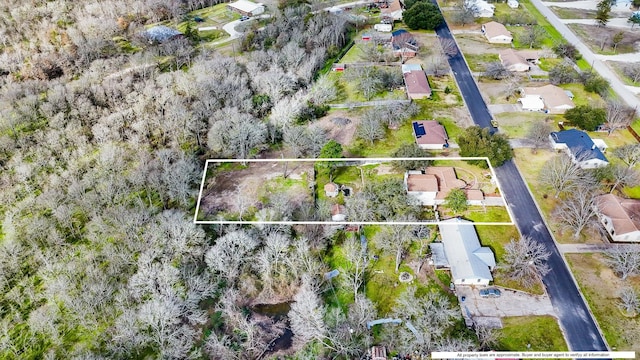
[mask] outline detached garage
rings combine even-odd
[[[264,13],[265,9],[264,5],[261,3],[256,3],[246,0],[240,0],[227,4],[227,9],[238,13],[245,16],[255,16]]]

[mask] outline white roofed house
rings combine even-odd
[[[475,11],[474,16],[477,17],[493,17],[495,10],[495,5],[491,4],[484,0],[463,0],[475,7]]]
[[[255,3],[251,1],[245,0],[239,0],[234,2],[227,4],[227,9],[238,13],[245,16],[255,16],[264,13],[265,9],[264,5],[261,3]]]
[[[495,267],[496,263],[494,255],[490,248],[481,246],[480,242],[472,222],[461,219],[456,218],[443,221],[438,225],[444,251],[444,255],[449,266],[453,283],[457,285],[469,285],[484,286],[488,285],[493,279],[491,272]]]

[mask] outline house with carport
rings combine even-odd
[[[541,87],[526,87],[522,89],[521,94],[523,97],[532,96],[537,96],[541,97],[544,103],[546,112],[552,114],[563,114],[567,110],[575,107],[575,105],[570,97],[565,90],[557,86],[549,84]]]
[[[614,242],[640,242],[640,200],[622,198],[612,194],[607,194],[596,197],[595,202],[596,211],[599,219],[604,228]]]
[[[482,247],[474,227],[473,222],[458,218],[454,218],[447,220],[441,221],[438,227],[441,241],[431,243],[432,261],[438,268],[450,268],[452,282],[456,285],[487,286],[493,279],[491,272],[496,266],[495,257],[490,247]]]

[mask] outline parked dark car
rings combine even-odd
[[[483,288],[485,289],[480,289],[479,293],[481,297],[486,298],[492,297],[496,298],[501,296],[501,293],[499,289],[495,288]]]

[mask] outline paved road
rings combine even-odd
[[[548,263],[552,271],[542,279],[557,314],[569,348],[574,351],[608,351],[607,347],[589,310],[579,292],[573,278],[551,236],[514,162],[511,160],[495,170],[506,200],[515,218],[514,220],[523,235],[532,237],[545,245],[551,254]],[[483,99],[464,59],[458,50],[457,55],[450,58],[449,62],[466,104],[475,123],[482,127],[490,127],[491,115]],[[441,40],[454,39],[445,23],[436,30]]]
[[[554,13],[539,0],[531,0],[531,2],[542,14],[563,36],[567,41],[575,46],[579,50],[583,57],[588,63],[593,64],[593,69],[597,71],[601,76],[609,81],[612,88],[619,96],[620,98],[630,106],[637,109],[640,114],[640,99],[634,95],[610,69],[597,58],[594,54]]]

